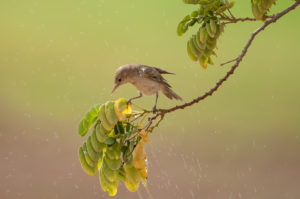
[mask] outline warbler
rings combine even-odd
[[[156,96],[154,105],[152,110],[155,114],[159,92],[160,91],[167,97],[170,99],[183,100],[181,97],[171,90],[171,86],[162,76],[162,74],[174,74],[158,68],[139,64],[127,64],[121,66],[115,71],[114,76],[114,86],[112,91],[112,95],[119,86],[126,83],[130,83],[136,87],[139,92],[138,96],[131,98],[127,101],[128,104],[132,102],[132,100],[140,98],[144,95],[149,96]]]

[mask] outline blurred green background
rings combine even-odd
[[[0,87],[1,91],[0,96],[0,198],[6,199],[27,198],[108,198],[99,185],[98,178],[87,176],[81,168],[77,156],[77,151],[84,139],[77,135],[77,124],[89,108],[94,104],[121,97],[130,98],[138,93],[132,85],[123,86],[111,97],[110,93],[113,85],[113,72],[118,66],[128,63],[139,63],[159,67],[177,74],[166,78],[178,94],[188,101],[204,93],[229,70],[230,64],[220,68],[219,64],[235,57],[240,53],[251,33],[263,23],[259,22],[246,22],[227,26],[218,44],[217,56],[214,60],[216,65],[203,70],[198,63],[192,62],[188,57],[186,51],[186,42],[192,31],[181,37],[176,36],[176,24],[188,13],[195,9],[195,6],[183,4],[181,0],[150,1],[142,0],[129,0],[115,1],[101,0],[23,1],[12,0],[0,2]],[[257,36],[240,66],[232,77],[211,97],[192,107],[169,114],[151,136],[151,142],[146,146],[149,163],[149,182],[147,190],[141,186],[137,193],[129,193],[122,183],[116,198],[256,198],[268,199],[300,198],[300,110],[299,57],[300,29],[299,23],[300,13],[297,8]],[[244,17],[251,16],[250,1],[237,0],[232,12],[237,16]],[[292,4],[292,0],[279,0],[271,11],[275,13]],[[167,108],[179,103],[160,96],[158,108]],[[145,97],[135,102],[147,108],[152,107],[155,98]]]

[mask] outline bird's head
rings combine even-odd
[[[120,67],[115,71],[114,76],[114,86],[112,91],[111,94],[113,94],[117,88],[123,84],[127,83],[128,81],[128,77],[130,72],[130,68],[129,68],[125,66],[122,66]]]

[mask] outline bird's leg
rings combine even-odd
[[[155,103],[153,108],[152,109],[153,113],[157,112],[156,111],[156,107],[158,98],[158,93],[157,91],[156,96]]]
[[[127,105],[131,103],[133,99],[134,100],[140,98],[143,96],[141,92],[139,92],[139,96],[134,97],[129,99],[128,101],[127,99]]]

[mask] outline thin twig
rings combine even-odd
[[[160,118],[154,126],[149,129],[150,132],[152,132],[154,128],[158,127],[158,126],[163,119],[164,117],[164,115],[160,115]]]
[[[220,64],[222,66],[233,62],[237,60],[237,58],[230,60],[224,63]]]
[[[125,143],[134,139],[139,136],[141,131],[143,130],[148,131],[148,130],[151,125],[153,121],[153,119],[152,121],[150,117],[149,119],[149,122],[146,124],[148,125],[146,125],[142,128],[138,129],[136,133],[128,138],[124,140],[124,142],[122,143],[127,144]]]
[[[131,102],[131,106],[132,105],[136,107],[144,112],[152,112],[147,110],[146,110],[136,104]]]
[[[128,138],[126,138],[123,142],[124,145],[129,141],[133,140],[135,138],[139,135],[139,130],[138,132]]]
[[[128,159],[131,155],[135,149],[137,145],[138,144],[135,144],[130,152],[126,155],[124,160],[122,160],[122,165],[123,167],[126,162],[127,164]]]
[[[144,115],[140,121],[139,120],[138,126],[141,126],[145,119],[149,113],[148,113]]]
[[[232,18],[222,17],[219,19],[227,22],[223,22],[223,24],[227,24],[240,22],[249,21],[255,21],[258,19],[254,18],[247,17],[243,18]]]
[[[132,116],[137,116],[135,118],[130,121],[130,123],[131,123],[135,121],[141,117],[143,117],[143,116],[148,114],[148,112],[142,112],[140,113]]]
[[[219,19],[227,22],[225,22],[221,23],[225,25],[228,24],[240,22],[251,21],[259,21],[255,18],[248,17],[242,18],[232,18],[226,17],[222,17]],[[271,19],[275,16],[273,15],[269,15],[271,16],[266,16],[265,19]]]
[[[234,20],[235,18],[231,11],[229,7],[229,4],[227,0],[226,4],[226,8],[229,13]]]

